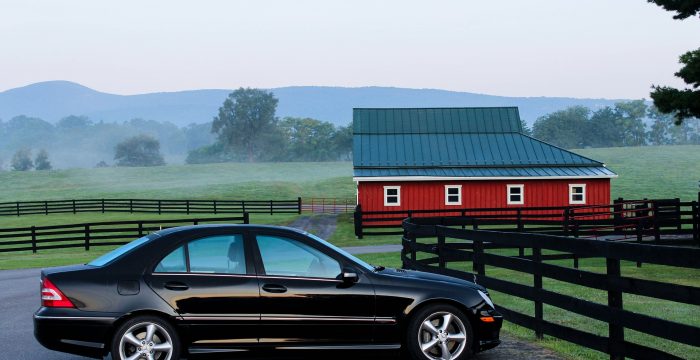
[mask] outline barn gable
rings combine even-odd
[[[404,180],[447,179],[538,178],[609,178],[617,176],[602,163],[546,143],[523,134],[518,109],[514,107],[493,108],[438,108],[416,109],[355,109],[353,115],[353,157],[354,177],[356,181],[384,181],[388,178],[400,178]]]

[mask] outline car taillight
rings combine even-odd
[[[41,292],[42,306],[46,307],[63,308],[74,308],[74,305],[47,277],[42,280]]]

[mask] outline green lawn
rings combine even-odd
[[[607,164],[609,168],[617,173],[620,177],[612,180],[612,194],[613,198],[621,197],[629,199],[652,198],[674,198],[678,197],[686,201],[698,200],[698,195],[700,176],[700,145],[686,145],[684,146],[660,146],[588,149],[574,150],[576,152]]]
[[[622,298],[626,310],[700,327],[700,319],[698,315],[698,306],[689,305],[626,294]],[[653,280],[700,287],[700,270],[683,269],[645,264],[640,268],[629,262],[623,262],[622,267],[623,276]],[[572,359],[608,359],[606,355],[547,336],[544,340],[537,340],[533,331],[510,323],[504,323],[504,331],[517,337],[540,344]],[[593,320],[545,304],[544,309],[545,319],[552,322],[607,337],[608,324]],[[657,338],[626,329],[625,336],[627,340],[666,351],[686,359],[700,359],[700,349]],[[607,293],[600,291],[545,278],[543,282],[543,288],[574,297],[607,305]],[[494,303],[529,315],[534,316],[534,303],[497,292],[491,291]],[[488,266],[486,270],[487,275],[517,283],[533,285],[532,275]],[[395,267],[401,267],[399,255],[395,253],[359,255],[362,259],[373,264]],[[580,263],[580,269],[592,272],[605,273],[605,259],[583,259]],[[448,264],[449,268],[471,270],[471,262]],[[549,262],[568,267],[572,266],[571,260]]]

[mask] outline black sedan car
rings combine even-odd
[[[34,315],[35,337],[49,349],[98,358],[111,353],[113,359],[124,360],[148,359],[167,360],[207,353],[227,354],[260,350],[401,350],[406,357],[413,359],[464,359],[475,353],[498,345],[502,318],[496,311],[486,289],[474,283],[436,274],[372,266],[313,235],[289,228],[248,225],[214,225],[183,227],[163,230],[134,241],[85,265],[43,270],[41,281],[42,306]]]

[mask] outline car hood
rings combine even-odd
[[[419,280],[445,283],[472,288],[477,290],[486,291],[484,287],[473,282],[449,276],[438,274],[419,271],[390,268],[386,268],[386,269],[379,271],[378,274],[389,277],[393,277],[401,279],[414,279]]]

